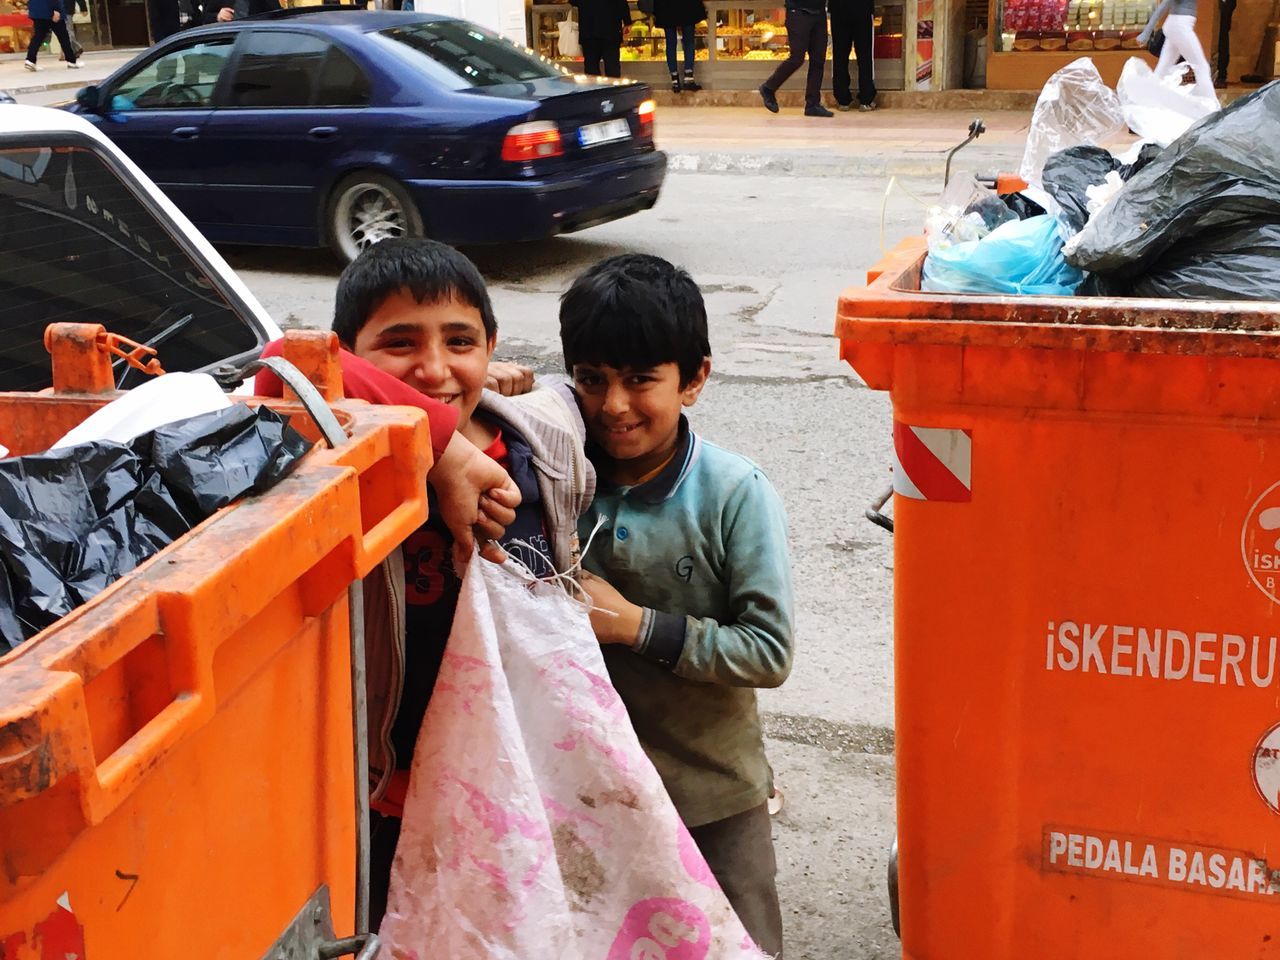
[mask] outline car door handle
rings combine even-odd
[[[197,138],[199,133],[199,128],[194,126],[185,126],[173,129],[171,135],[174,139],[181,140],[192,140]]]
[[[338,132],[338,128],[333,126],[317,126],[309,130],[308,134],[311,139],[321,140],[333,138]]]

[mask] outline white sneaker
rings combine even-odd
[[[70,69],[81,69],[81,64],[77,61],[73,62],[68,62],[66,66]]]
[[[24,63],[24,68],[28,71],[35,72],[39,69],[37,65],[33,62],[27,59]]]

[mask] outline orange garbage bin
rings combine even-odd
[[[312,440],[329,424],[341,442],[331,448],[319,443],[278,486],[222,510],[86,604],[0,659],[0,959],[13,960],[158,960],[313,956],[303,947],[323,935],[352,934],[356,896],[357,806],[353,727],[353,680],[347,587],[370,571],[425,519],[430,442],[422,412],[335,399],[328,407],[337,423],[286,400],[250,400],[269,403]],[[112,398],[109,360],[94,352],[102,329],[69,325],[53,337],[55,392],[0,394],[0,423],[14,454],[38,452]],[[272,948],[300,914],[299,937],[277,950]],[[328,364],[326,394],[335,396],[336,365]],[[327,370],[312,351],[308,358],[318,381]]]
[[[925,294],[918,291],[924,240],[909,240],[840,299],[836,324],[842,355],[871,388],[889,391],[893,406],[895,546],[894,618],[901,953],[911,960],[1086,960],[1195,960],[1280,957],[1280,332],[1280,305]]]

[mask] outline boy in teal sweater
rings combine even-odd
[[[611,676],[641,741],[718,881],[756,943],[771,956],[782,955],[782,928],[775,881],[776,867],[767,803],[772,787],[754,688],[779,686],[793,663],[792,594],[785,516],[778,496],[759,468],[745,458],[704,441],[691,431],[682,411],[695,403],[711,371],[705,306],[698,287],[686,272],[655,256],[625,255],[604,260],[579,277],[562,299],[560,314],[563,352],[587,426],[589,455],[600,479],[594,503],[579,521],[582,543],[603,517],[604,525],[584,557],[584,585],[597,609],[591,618]]]

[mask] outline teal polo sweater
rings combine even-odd
[[[765,753],[754,687],[778,687],[788,677],[793,657],[793,600],[785,514],[779,497],[760,469],[748,460],[696,437],[683,419],[676,456],[658,476],[636,487],[611,487],[601,481],[592,505],[579,521],[580,542],[585,543],[601,517],[606,522],[582,561],[586,569],[610,582],[629,601],[648,609],[637,648],[606,645],[603,653],[613,682],[627,708],[635,730],[688,827],[696,827],[741,813],[765,802],[771,791],[771,773]]]

